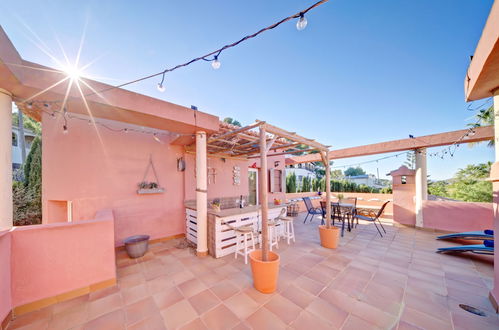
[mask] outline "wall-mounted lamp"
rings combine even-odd
[[[177,170],[181,172],[185,171],[186,167],[185,161],[183,157],[179,157],[181,158],[177,158]]]
[[[278,167],[280,165],[280,161],[275,161],[274,163],[274,167]]]

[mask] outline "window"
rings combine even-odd
[[[18,142],[17,135],[16,133],[12,133],[12,146],[18,146]]]
[[[285,182],[285,178],[284,171],[282,170],[274,169],[270,169],[269,172],[269,178],[270,182],[269,187],[270,192],[285,192],[284,190],[286,186]]]

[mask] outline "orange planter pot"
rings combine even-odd
[[[279,265],[280,259],[278,254],[269,251],[269,261],[262,261],[262,250],[255,250],[249,254],[251,267],[253,278],[254,285],[255,289],[262,293],[271,293],[276,292],[279,269]]]
[[[321,245],[326,248],[334,249],[338,247],[340,234],[340,229],[336,227],[326,228],[326,226],[322,225],[323,226],[319,226],[319,229]]]

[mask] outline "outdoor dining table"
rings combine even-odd
[[[345,218],[346,217],[348,222],[347,227],[348,231],[351,231],[355,215],[361,213],[365,215],[371,215],[380,209],[376,206],[362,205],[356,205],[348,203],[331,202],[331,207],[339,206],[341,215],[343,218],[342,225],[342,229],[341,236],[345,235],[344,234]]]

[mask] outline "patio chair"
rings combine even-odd
[[[437,253],[454,253],[471,252],[476,254],[480,254],[493,255],[494,253],[494,240],[484,240],[484,244],[470,245],[458,246],[442,248],[438,248]]]
[[[354,223],[353,223],[356,216],[357,197],[348,197],[341,200],[341,204],[350,204],[354,206],[348,211],[344,213],[343,214],[344,217],[345,215],[348,221],[348,230],[351,231],[351,227],[353,227]],[[340,209],[340,215],[341,213],[341,207]],[[358,224],[358,218],[357,220],[357,226]],[[350,221],[352,222],[350,225]]]
[[[378,212],[375,217],[371,217],[357,214],[355,214],[355,218],[357,219],[357,224],[359,219],[366,221],[372,222],[375,226],[377,230],[381,237],[383,237],[382,233],[381,232],[376,223],[377,220],[379,224],[383,230],[386,235],[386,231],[382,225],[380,218],[383,213],[386,206],[389,202],[390,201],[388,201],[384,203]]]
[[[455,239],[476,240],[493,240],[494,238],[494,234],[493,230],[484,230],[482,231],[473,231],[457,233],[448,234],[436,237],[440,240],[445,239]]]
[[[313,207],[313,205],[309,197],[302,197],[303,200],[308,212],[305,218],[303,223],[306,223],[306,221],[309,215],[311,215],[310,222],[312,221],[314,215],[323,215],[323,212],[321,208],[317,208]]]

